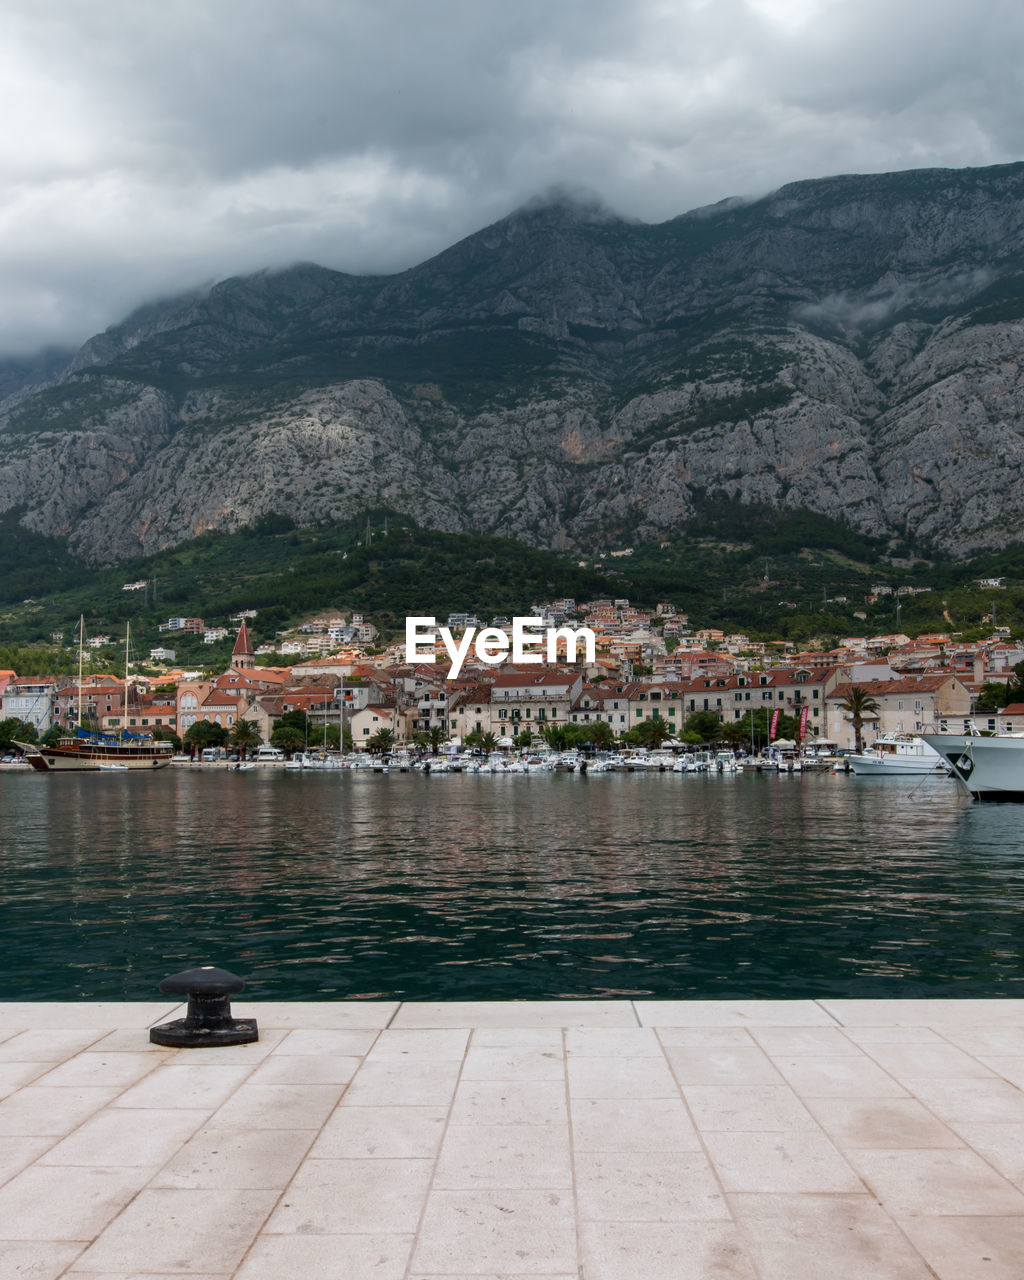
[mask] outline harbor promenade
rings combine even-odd
[[[259,1019],[259,1043],[223,1049],[163,1049],[149,1043],[147,1028],[185,1012],[175,1003],[0,1003],[0,1280],[156,1280],[187,1275],[194,1280],[741,1280],[1018,1280],[1024,1275],[1024,1001],[572,1001],[524,1003],[249,1003],[239,999],[233,1012]]]

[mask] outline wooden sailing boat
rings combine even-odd
[[[82,728],[84,617],[79,626],[78,710],[75,736],[63,736],[55,743],[32,744],[17,742],[31,767],[39,772],[152,770],[169,765],[173,752],[173,744],[147,736],[130,734],[124,731],[117,735],[89,732]],[[126,632],[125,682],[125,720],[127,717],[130,685],[128,679],[130,636],[130,625]]]

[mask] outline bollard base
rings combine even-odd
[[[197,1027],[185,1018],[152,1027],[149,1034],[150,1042],[167,1047],[223,1047],[254,1042],[259,1039],[256,1019],[231,1019],[228,1025],[213,1027]]]

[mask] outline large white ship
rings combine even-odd
[[[962,734],[923,734],[924,741],[936,750],[950,766],[952,774],[961,788],[978,800],[1009,800],[1024,801],[1024,735],[987,736]]]

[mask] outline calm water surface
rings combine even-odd
[[[1024,996],[1024,807],[972,805],[947,780],[859,779],[841,776],[530,775],[526,776],[190,771],[170,769],[155,775],[0,775],[0,936],[3,940],[3,999],[153,999],[163,976],[197,964],[216,963],[246,976],[252,996],[270,999],[392,998],[447,999]]]

